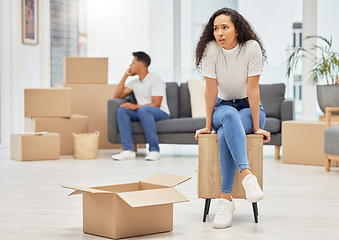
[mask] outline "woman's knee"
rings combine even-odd
[[[233,123],[236,121],[240,121],[239,113],[238,112],[234,107],[228,106],[221,106],[214,110],[212,119],[213,123],[213,126],[217,129],[226,122]]]
[[[232,122],[236,121],[240,121],[240,116],[238,110],[232,107],[228,107],[227,109],[226,107],[222,113],[222,120],[225,121]]]

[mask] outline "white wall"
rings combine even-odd
[[[133,60],[132,52],[137,51],[142,51],[149,52],[149,0],[123,0],[87,0],[87,34],[88,38],[87,47],[87,57],[109,57],[109,83],[118,83],[125,72]]]
[[[10,14],[8,10],[9,9],[10,1],[6,1],[0,0],[0,32],[4,34],[0,34],[0,97],[0,101],[1,105],[0,107],[1,135],[1,139],[2,143],[8,143],[8,138],[10,131],[10,107],[11,109],[10,102],[10,81],[4,79],[10,79],[10,73],[9,69],[10,65],[10,52],[9,48],[10,42],[9,30],[10,28],[9,24],[4,24],[10,22]]]
[[[318,0],[318,35],[321,35],[327,37],[327,38],[332,37],[333,41],[333,46],[338,52],[339,50],[339,28],[337,27],[338,21],[338,17],[339,1],[337,0]]]
[[[173,70],[173,42],[173,0],[167,1],[149,0],[148,32],[149,46],[149,53],[152,59],[150,70],[154,72],[162,78],[166,82],[170,82],[174,81]]]
[[[39,45],[23,45],[21,41],[21,0],[2,0],[0,3],[0,27],[1,31],[0,40],[1,97],[1,134],[2,144],[8,144],[10,133],[20,132],[24,132],[24,88],[38,88],[50,86],[50,78],[49,31],[49,1],[39,1],[39,16],[40,26]]]

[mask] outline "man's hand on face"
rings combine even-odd
[[[130,69],[131,68],[128,68],[125,73],[126,76],[131,76]]]
[[[131,70],[132,69],[128,68],[125,73],[126,76],[134,76],[137,74],[132,74],[131,71]]]
[[[138,105],[128,102],[124,103],[119,106],[121,107],[132,110],[137,110],[138,109]]]

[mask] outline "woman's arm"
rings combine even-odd
[[[206,127],[202,129],[197,130],[196,133],[195,138],[198,139],[198,135],[200,134],[207,133],[211,133],[212,129],[212,117],[214,110],[215,105],[218,92],[217,84],[217,80],[212,78],[205,77],[206,84],[205,91],[205,96],[206,116]]]
[[[247,90],[247,94],[250,106],[252,118],[253,126],[253,132],[257,131],[259,128],[259,114],[260,98],[259,85],[259,81],[260,75],[256,75],[258,76],[254,76],[248,77]]]
[[[206,84],[205,91],[205,96],[206,116],[206,128],[211,131],[212,131],[212,117],[214,110],[215,105],[218,92],[217,84],[217,80],[212,78],[205,77]]]
[[[259,82],[260,75],[258,75],[254,76],[248,77],[247,90],[247,94],[249,102],[252,118],[253,128],[253,132],[256,134],[260,134],[264,136],[264,142],[269,142],[270,140],[270,133],[267,131],[260,129],[259,124],[260,99]]]

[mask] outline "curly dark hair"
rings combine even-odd
[[[227,16],[230,16],[231,20],[234,25],[235,29],[238,34],[237,36],[237,40],[240,46],[244,45],[246,41],[250,40],[254,40],[258,42],[260,46],[264,61],[267,57],[266,52],[261,41],[251,25],[241,14],[234,10],[230,8],[222,8],[214,13],[209,20],[204,29],[196,48],[195,55],[195,67],[200,70],[201,66],[201,62],[207,44],[211,41],[215,40],[213,32],[214,32],[214,21],[216,17],[223,14]]]

